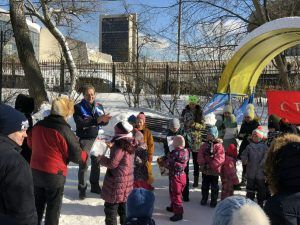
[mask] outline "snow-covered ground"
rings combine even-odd
[[[84,200],[78,200],[77,179],[78,166],[72,164],[68,166],[69,169],[64,194],[60,220],[60,225],[91,225],[95,224],[100,225],[105,224],[104,206],[104,202],[99,195],[91,193],[87,189],[87,198]],[[168,177],[162,177],[159,172],[156,162],[157,157],[163,154],[163,145],[156,142],[155,149],[155,156],[153,160],[153,171],[155,178],[154,184],[155,188],[154,192],[156,197],[154,213],[153,217],[158,225],[162,225],[175,224],[168,219],[172,214],[166,211],[165,208],[169,205],[168,182]],[[193,225],[207,225],[211,224],[213,213],[213,209],[207,206],[200,206],[201,194],[200,185],[197,189],[192,187],[193,173],[193,169],[192,162],[190,162],[190,202],[184,202],[184,220],[176,223],[180,224]],[[98,94],[97,99],[104,105],[106,112],[109,112],[113,117],[109,124],[105,129],[107,134],[112,134],[114,124],[118,121],[126,118],[132,114],[136,114],[141,111],[143,111],[148,115],[153,115],[162,116],[162,114],[149,110],[133,109],[128,107],[122,94],[106,93],[108,94]],[[106,169],[101,166],[101,181],[103,181]],[[71,118],[70,123],[74,129],[74,122]],[[245,194],[244,190],[237,193],[238,194]]]

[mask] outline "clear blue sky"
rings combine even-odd
[[[159,31],[162,27],[169,23],[169,17],[168,13],[165,13],[163,9],[159,9],[145,10],[145,6],[162,7],[171,5],[177,2],[175,0],[125,0],[128,5],[128,9],[130,13],[138,13],[141,20],[145,19],[145,29],[141,31],[141,33],[145,31],[154,33]],[[126,13],[123,5],[123,1],[107,0],[102,2],[102,4],[95,14],[90,18],[88,23],[84,22],[86,21],[81,22],[77,33],[73,37],[80,40],[87,42],[91,46],[98,47],[99,43],[99,18],[100,14],[115,14]],[[8,0],[0,0],[0,7],[9,10],[9,5]]]

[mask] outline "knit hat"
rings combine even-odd
[[[137,117],[136,116],[132,114],[132,115],[128,117],[128,122],[131,124],[135,124],[137,119]]]
[[[176,129],[176,130],[180,128],[180,123],[179,119],[175,118],[174,118],[170,120],[169,123],[169,129]]]
[[[34,99],[31,97],[27,95],[21,94],[19,94],[16,99],[15,104],[15,109],[23,113],[30,114],[34,111]]]
[[[145,124],[146,120],[146,117],[144,113],[142,112],[141,112],[137,115],[137,119],[143,120]]]
[[[205,114],[204,120],[206,125],[212,126],[216,126],[215,125],[217,121],[214,113],[212,113],[214,112],[210,113],[206,115]]]
[[[248,104],[244,113],[244,117],[251,117],[249,118],[254,119],[255,113],[254,109],[254,105],[252,104]]]
[[[219,203],[216,208],[214,213],[212,225],[271,225],[268,218],[261,207],[251,200],[246,198],[242,196],[232,196],[228,197]]]
[[[129,218],[136,218],[147,217],[151,218],[153,213],[155,197],[153,193],[153,192],[147,190],[143,188],[136,188],[131,191],[131,192],[128,197],[126,205],[126,217]]]
[[[252,135],[253,135],[257,136],[259,140],[262,140],[266,138],[266,135],[264,131],[263,132],[263,128],[262,126],[258,126],[254,131],[253,129]]]
[[[223,109],[223,113],[226,113],[227,112],[231,114],[233,113],[233,109],[231,103],[230,105],[229,103],[225,105]]]
[[[185,146],[185,140],[183,136],[179,135],[178,135],[174,137],[173,140],[173,147],[176,148],[184,148]]]
[[[64,117],[68,117],[72,115],[73,115],[74,111],[74,101],[66,97],[58,97],[52,101],[51,112],[52,115],[56,115]]]
[[[199,97],[195,95],[192,95],[188,96],[188,102],[196,105],[197,104],[199,103]]]
[[[268,118],[268,128],[271,129],[269,128],[273,128],[277,131],[281,130],[280,129],[280,122],[281,118],[275,114],[271,114]]]
[[[226,155],[227,155],[236,159],[238,155],[237,148],[235,144],[230,144],[227,149],[226,151]]]
[[[133,126],[129,123],[126,121],[121,121],[123,122],[118,122],[114,127],[115,135],[126,135],[130,133],[133,129]]]
[[[28,121],[24,114],[13,108],[12,107],[5,104],[0,104],[0,133],[6,136],[10,134],[14,133],[18,131],[21,131],[28,128],[29,126]]]
[[[215,140],[217,137],[218,139],[218,130],[216,126],[208,126],[207,129],[207,134],[209,134],[213,136]]]

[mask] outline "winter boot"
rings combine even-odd
[[[101,194],[101,189],[99,185],[91,185],[91,193]]]
[[[207,204],[208,196],[202,196],[202,198],[200,204],[204,206],[205,205]]]
[[[183,214],[174,214],[171,218],[170,216],[170,221],[175,222],[183,219]]]
[[[81,189],[80,191],[79,189],[79,198],[80,200],[84,200],[86,197],[86,190],[85,189]]]
[[[217,200],[211,200],[210,205],[211,208],[215,208],[217,204]]]
[[[199,179],[199,177],[198,176],[194,176],[194,180],[193,187],[198,187]]]
[[[166,207],[166,210],[169,212],[173,212],[173,210],[171,206],[167,206],[169,207]]]

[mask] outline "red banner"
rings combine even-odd
[[[268,115],[275,114],[282,118],[286,118],[290,123],[295,124],[300,124],[300,91],[275,91],[271,90],[273,91],[267,91],[268,105]]]

